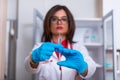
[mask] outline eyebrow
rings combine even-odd
[[[54,16],[51,17],[55,17],[59,18],[60,17]],[[66,16],[62,16],[62,18],[64,17],[68,17]]]

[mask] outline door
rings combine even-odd
[[[5,54],[6,50],[5,52],[6,48],[5,50],[6,42],[5,43],[6,35],[6,29],[5,25],[6,27],[5,21],[6,23],[7,13],[7,0],[0,0],[0,80],[4,80],[4,69],[5,65],[4,67],[5,61],[5,57],[6,55]]]
[[[116,77],[117,76],[116,73],[116,59],[114,51],[115,51],[114,48],[114,38],[113,34],[114,36],[113,30],[114,32],[113,27],[113,11],[111,11],[103,17],[103,26],[104,38],[103,42],[104,40],[104,63],[103,61],[104,65],[103,63],[104,67],[104,80],[117,80]]]
[[[42,36],[43,30],[43,24],[42,26],[43,22],[43,17],[41,13],[36,9],[34,7],[33,14],[33,33],[34,31],[33,36],[33,45],[34,47],[35,43],[40,42]]]

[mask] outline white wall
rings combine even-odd
[[[120,1],[118,0],[103,0],[103,15],[107,14],[110,10],[113,10],[114,24],[114,38],[115,48],[118,49],[119,48],[120,50],[120,36],[119,38],[120,30],[119,32],[120,28],[120,4],[119,6]],[[109,4],[108,5],[108,3],[109,3]]]
[[[114,11],[115,9],[114,16],[114,20],[115,24],[114,22],[115,30],[115,34],[114,34],[116,39],[115,40],[116,44],[116,48],[119,49],[120,49],[120,3],[119,5],[120,1],[120,0],[115,0],[114,7],[115,7]]]
[[[18,1],[14,0],[7,0],[7,19],[10,19],[15,20],[16,18],[16,2]]]
[[[96,11],[96,7],[97,9],[96,4],[96,0],[48,0],[50,1],[46,0],[45,1],[45,10],[47,10],[51,7],[56,4],[60,4],[65,5],[70,9],[73,14],[74,17],[77,18],[92,18],[97,16]]]
[[[24,17],[20,17],[18,18],[22,18],[22,22],[30,22],[30,23],[32,22],[32,18],[33,12],[32,13],[33,8],[37,8],[43,15],[44,16],[50,7],[51,8],[53,5],[58,4],[62,4],[68,6],[72,12],[75,18],[77,17],[78,18],[92,18],[97,16],[96,11],[96,7],[97,9],[96,4],[96,0],[73,0],[75,1],[71,0],[58,0],[60,1],[56,0],[48,0],[50,1],[46,0],[39,0],[41,1],[37,0],[27,0],[23,1],[25,0],[20,0],[19,3],[20,4],[19,7],[20,10],[19,11],[20,16],[26,16]]]
[[[102,8],[103,12],[103,15],[107,14],[107,13],[113,9],[114,9],[114,5],[113,4],[115,3],[114,0],[103,0],[103,10]]]
[[[96,0],[19,0],[19,13],[18,17],[19,25],[18,33],[17,48],[17,56],[16,60],[17,58],[16,69],[16,80],[32,80],[31,75],[32,74],[27,73],[24,67],[24,60],[27,55],[28,55],[31,50],[33,46],[32,47],[33,39],[33,24],[32,26],[33,20],[33,8],[37,8],[43,15],[45,15],[49,8],[53,6],[55,4],[63,4],[68,6],[72,12],[75,18],[91,18],[96,17],[96,4],[95,6]]]

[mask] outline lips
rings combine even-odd
[[[62,26],[58,26],[57,28],[56,26],[56,29],[60,29],[60,30],[64,28]]]

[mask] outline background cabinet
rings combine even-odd
[[[104,70],[102,69],[104,69],[103,64],[104,57],[103,56],[103,32],[102,23],[102,19],[100,18],[93,18],[91,19],[76,19],[76,31],[74,36],[74,40],[76,41],[80,41],[84,43],[84,44],[88,50],[90,55],[96,63],[97,68],[95,74],[88,80],[103,80],[103,74]]]
[[[86,19],[82,19],[76,20],[76,26],[77,26],[74,38],[75,41],[82,41],[88,50],[90,55],[96,63],[97,69],[95,73],[89,80],[118,80],[120,79],[119,76],[120,71],[119,68],[120,70],[119,62],[120,54],[118,49],[118,53],[116,53],[114,43],[114,33],[113,16],[113,11],[111,11],[102,18]]]

